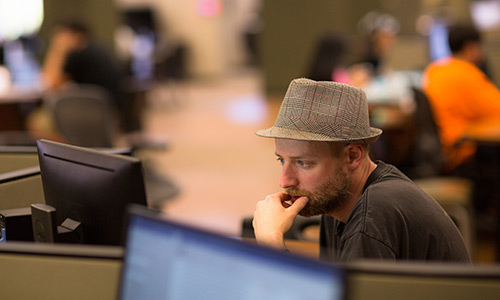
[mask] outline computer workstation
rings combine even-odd
[[[129,217],[128,229],[120,289],[120,299],[256,299],[344,299],[345,279],[343,269],[307,258],[279,251],[207,231],[174,221],[167,216],[141,207],[132,207]]]
[[[406,299],[496,299],[500,293],[500,266],[477,266],[436,262],[380,261],[363,261],[339,264],[328,263],[268,248],[189,226],[174,221],[167,215],[136,207],[130,211],[127,238],[120,284],[119,300],[134,299],[286,299],[344,299],[349,300]]]
[[[45,242],[81,243],[107,245],[120,245],[126,207],[132,203],[146,205],[146,199],[141,161],[136,158],[120,155],[111,154],[100,151],[43,140],[38,140],[37,145],[45,201],[44,205],[31,205],[34,236],[36,241]]]
[[[120,240],[123,236],[123,224],[126,206],[132,202],[146,205],[146,201],[140,160],[129,156],[130,152],[125,149],[92,150],[65,144],[41,140],[38,144],[37,166],[29,168],[5,173],[0,176],[0,204],[4,206],[2,222],[4,229],[2,236],[6,242],[0,243],[0,262],[2,269],[0,276],[0,288],[2,295],[10,299],[116,299],[123,251]],[[61,225],[59,220],[70,219],[80,224],[76,231],[69,234],[73,239],[61,238],[62,234],[56,230]],[[40,215],[33,215],[31,205],[48,209],[54,214],[45,221],[54,226],[51,230],[37,219]],[[35,192],[27,192],[25,181],[37,179]],[[40,243],[49,231],[52,235],[51,243]],[[23,217],[24,223],[19,225],[13,217]],[[23,214],[17,215],[20,210]]]
[[[158,294],[174,296],[188,296],[194,299],[201,294],[205,300],[211,295],[219,299],[225,294],[235,299],[242,293],[250,299],[289,299],[307,293],[305,297],[317,293],[313,298],[338,299],[418,299],[451,294],[462,300],[474,293],[479,293],[485,297],[500,292],[500,271],[499,267],[485,268],[481,267],[379,262],[373,263],[334,265],[270,249],[218,234],[208,232],[172,221],[169,216],[141,207],[130,211],[125,248],[111,247],[116,254],[111,260],[102,256],[101,250],[110,247],[101,245],[78,245],[38,243],[20,244],[11,242],[0,244],[0,259],[4,273],[0,285],[8,294],[31,298],[25,286],[40,287],[36,299],[63,299],[72,290],[74,298],[115,299],[119,294],[121,299],[148,298],[158,299]],[[110,168],[109,162],[93,161],[81,161],[72,146],[48,143],[48,148],[61,146],[71,154],[67,156],[44,150],[39,151],[48,161],[56,160],[56,164],[67,176],[71,175],[66,164],[79,160],[78,167],[92,168],[85,177],[98,177],[94,174]],[[62,249],[67,247],[80,254],[67,255]],[[81,255],[84,249],[90,250],[93,255]],[[62,270],[55,273],[46,274],[47,270]],[[41,258],[39,254],[34,255],[30,252],[44,252]],[[102,169],[92,170],[94,165],[99,165]],[[85,191],[71,190],[80,194]],[[94,291],[100,291],[96,297]]]
[[[437,263],[368,261],[355,263],[331,264],[249,243],[171,220],[168,215],[142,207],[133,207],[128,218],[126,248],[89,245],[79,245],[6,243],[0,244],[0,262],[4,271],[0,275],[0,286],[6,294],[28,298],[34,297],[33,290],[25,286],[35,287],[37,299],[63,299],[69,295],[74,299],[162,299],[225,299],[303,299],[312,296],[316,299],[344,299],[348,300],[381,299],[470,299],[475,298],[494,299],[500,292],[500,267],[441,264]]]
[[[38,241],[66,243],[79,243],[109,245],[121,245],[122,229],[126,206],[130,203],[146,205],[146,200],[140,160],[129,156],[130,150],[126,148],[96,150],[43,140],[39,140],[38,145],[37,166],[7,173],[0,176],[0,190],[4,192],[0,198],[0,211],[4,218],[3,226],[7,225],[6,241],[19,240],[18,236],[33,235],[31,239],[20,239],[27,241]],[[16,227],[17,222],[11,222],[15,218],[23,217],[23,226]],[[33,229],[31,233],[24,232],[28,226]]]

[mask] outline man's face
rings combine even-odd
[[[327,142],[319,142],[301,141],[277,138],[275,141],[276,154],[283,167],[280,179],[280,185],[286,192],[292,196],[292,201],[302,196],[307,196],[309,200],[308,204],[299,214],[303,216],[309,216],[329,213],[339,209],[343,206],[349,196],[350,179],[343,156],[335,158]]]

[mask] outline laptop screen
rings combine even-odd
[[[345,290],[345,278],[341,269],[321,262],[266,248],[190,227],[154,216],[147,212],[134,210],[130,215],[120,293],[120,300],[139,299],[206,299],[301,299],[330,300],[343,299]]]

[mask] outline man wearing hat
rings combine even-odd
[[[373,162],[368,155],[370,146],[383,132],[379,129],[370,127],[366,95],[361,89],[345,84],[325,81],[319,82],[303,78],[291,81],[273,128],[258,131],[257,135],[275,139],[275,153],[283,167],[279,184],[285,191],[269,195],[257,204],[253,224],[258,243],[284,249],[283,235],[291,226],[298,213],[303,216],[322,215],[320,235],[320,258],[334,261],[348,261],[365,258],[372,258],[396,260],[426,260],[470,262],[470,258],[458,229],[450,218],[436,202],[396,168],[381,161]]]

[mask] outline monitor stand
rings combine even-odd
[[[34,241],[36,242],[59,243],[83,243],[83,235],[82,226],[80,222],[73,220],[69,218],[65,219],[61,225],[56,226],[56,209],[51,206],[43,204],[31,204],[31,212]]]

